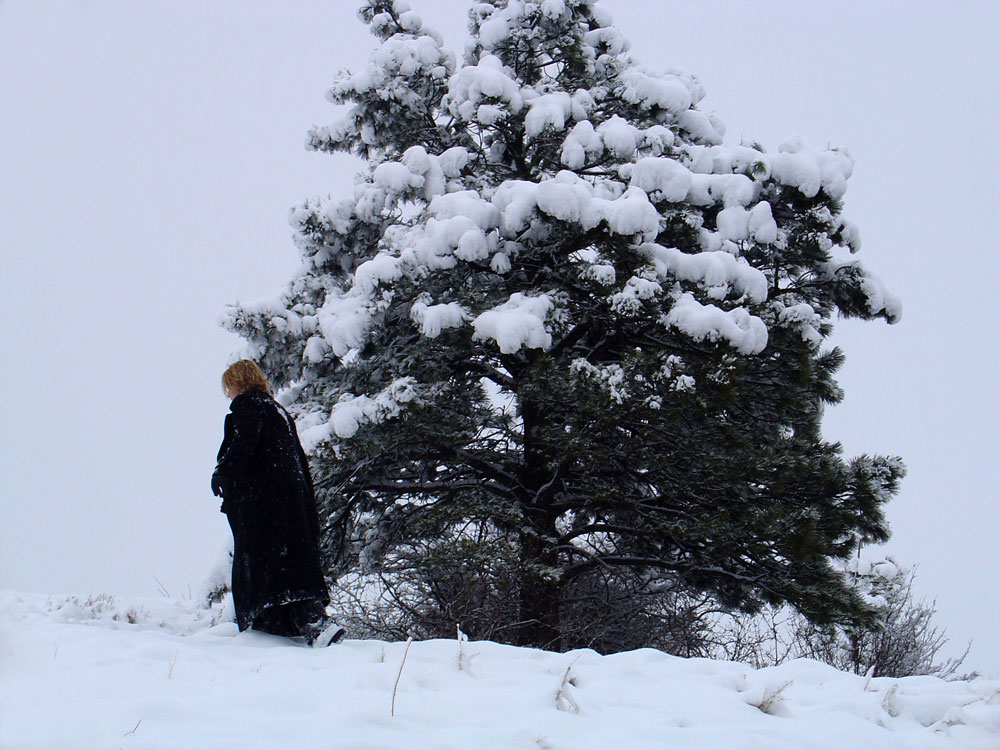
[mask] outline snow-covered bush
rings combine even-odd
[[[874,557],[864,551],[842,565],[851,585],[870,606],[873,616],[863,625],[816,624],[787,606],[769,607],[754,615],[720,611],[707,598],[694,603],[693,620],[698,623],[698,654],[722,660],[743,662],[758,668],[773,666],[798,658],[816,659],[844,671],[878,677],[899,677],[931,675],[947,679],[972,679],[979,673],[957,674],[967,654],[938,661],[937,654],[948,642],[946,635],[934,622],[936,603],[915,599],[913,587],[915,568],[901,566],[891,557]]]
[[[883,677],[901,677],[917,675],[933,675],[945,678],[954,677],[966,656],[936,661],[938,652],[947,642],[946,634],[932,622],[936,611],[935,602],[915,599],[913,589],[915,569],[901,567],[891,558],[873,560],[858,556],[849,562],[848,573],[855,586],[861,591],[876,612],[875,621],[869,627],[851,627],[819,626],[800,617],[794,618],[793,637],[797,655],[817,659],[844,671]]]

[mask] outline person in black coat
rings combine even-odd
[[[250,628],[283,636],[303,636],[310,645],[322,646],[340,640],[345,632],[326,616],[329,594],[320,564],[318,516],[307,459],[299,441],[294,421],[287,411],[271,397],[268,384],[261,370],[251,360],[241,360],[228,368],[222,378],[224,393],[232,399],[212,484],[213,492],[224,499],[220,510],[226,514],[234,537],[232,592],[239,630]]]

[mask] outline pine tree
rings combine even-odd
[[[358,14],[381,43],[365,69],[340,73],[328,97],[351,108],[343,119],[309,133],[314,151],[354,153],[366,163],[351,197],[305,201],[290,216],[304,266],[273,302],[228,307],[223,324],[243,337],[300,421],[329,525],[332,570],[416,571],[446,617],[471,611],[449,605],[477,588],[500,595],[505,606],[476,605],[507,620],[488,628],[497,639],[550,648],[571,645],[573,609],[618,579],[635,595],[664,585],[709,593],[727,607],[747,610],[787,602],[816,622],[862,622],[871,612],[830,562],[848,557],[859,543],[888,538],[881,507],[895,492],[904,469],[897,458],[863,456],[848,462],[819,432],[823,407],[842,398],[834,376],[844,357],[825,345],[835,315],[897,321],[899,302],[850,255],[858,249],[857,231],[840,213],[852,161],[843,149],[819,151],[793,140],[771,155],[758,145],[724,145],[722,124],[696,107],[705,92],[689,74],[648,70],[631,60],[628,42],[594,0],[477,1],[470,12],[471,39],[461,66],[403,0],[368,0]]]

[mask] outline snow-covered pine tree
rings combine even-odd
[[[863,456],[848,462],[819,433],[823,406],[842,397],[833,377],[843,355],[824,346],[834,315],[896,321],[899,302],[853,258],[858,232],[840,213],[852,161],[843,149],[817,151],[794,139],[770,155],[757,145],[725,145],[722,125],[697,107],[704,90],[689,74],[649,70],[630,59],[628,43],[595,0],[493,0],[472,5],[469,43],[461,66],[404,0],[368,0],[358,13],[381,43],[365,68],[339,74],[328,97],[351,108],[343,119],[309,133],[313,150],[354,153],[366,162],[351,197],[307,201],[290,216],[304,265],[275,301],[227,308],[223,325],[242,336],[298,417],[330,525],[345,528],[347,541],[333,566],[422,565],[425,575],[504,586],[515,613],[494,638],[559,649],[573,604],[610,573],[627,575],[633,591],[668,585],[709,592],[726,606],[751,610],[765,603],[788,602],[815,621],[859,621],[868,610],[830,561],[848,557],[859,542],[887,538],[882,510],[904,472],[899,459]]]

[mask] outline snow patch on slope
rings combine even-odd
[[[3,747],[90,750],[118,747],[264,750],[277,747],[358,748],[524,748],[724,750],[758,747],[770,750],[837,750],[856,746],[871,750],[994,750],[1000,739],[1000,681],[947,682],[931,677],[865,679],[806,659],[759,671],[738,663],[672,657],[651,648],[603,657],[588,649],[561,654],[475,641],[458,641],[438,640],[408,644],[353,640],[322,650],[307,649],[294,641],[238,628],[192,602],[145,598],[46,596],[0,591],[3,648],[0,652],[0,743]]]

